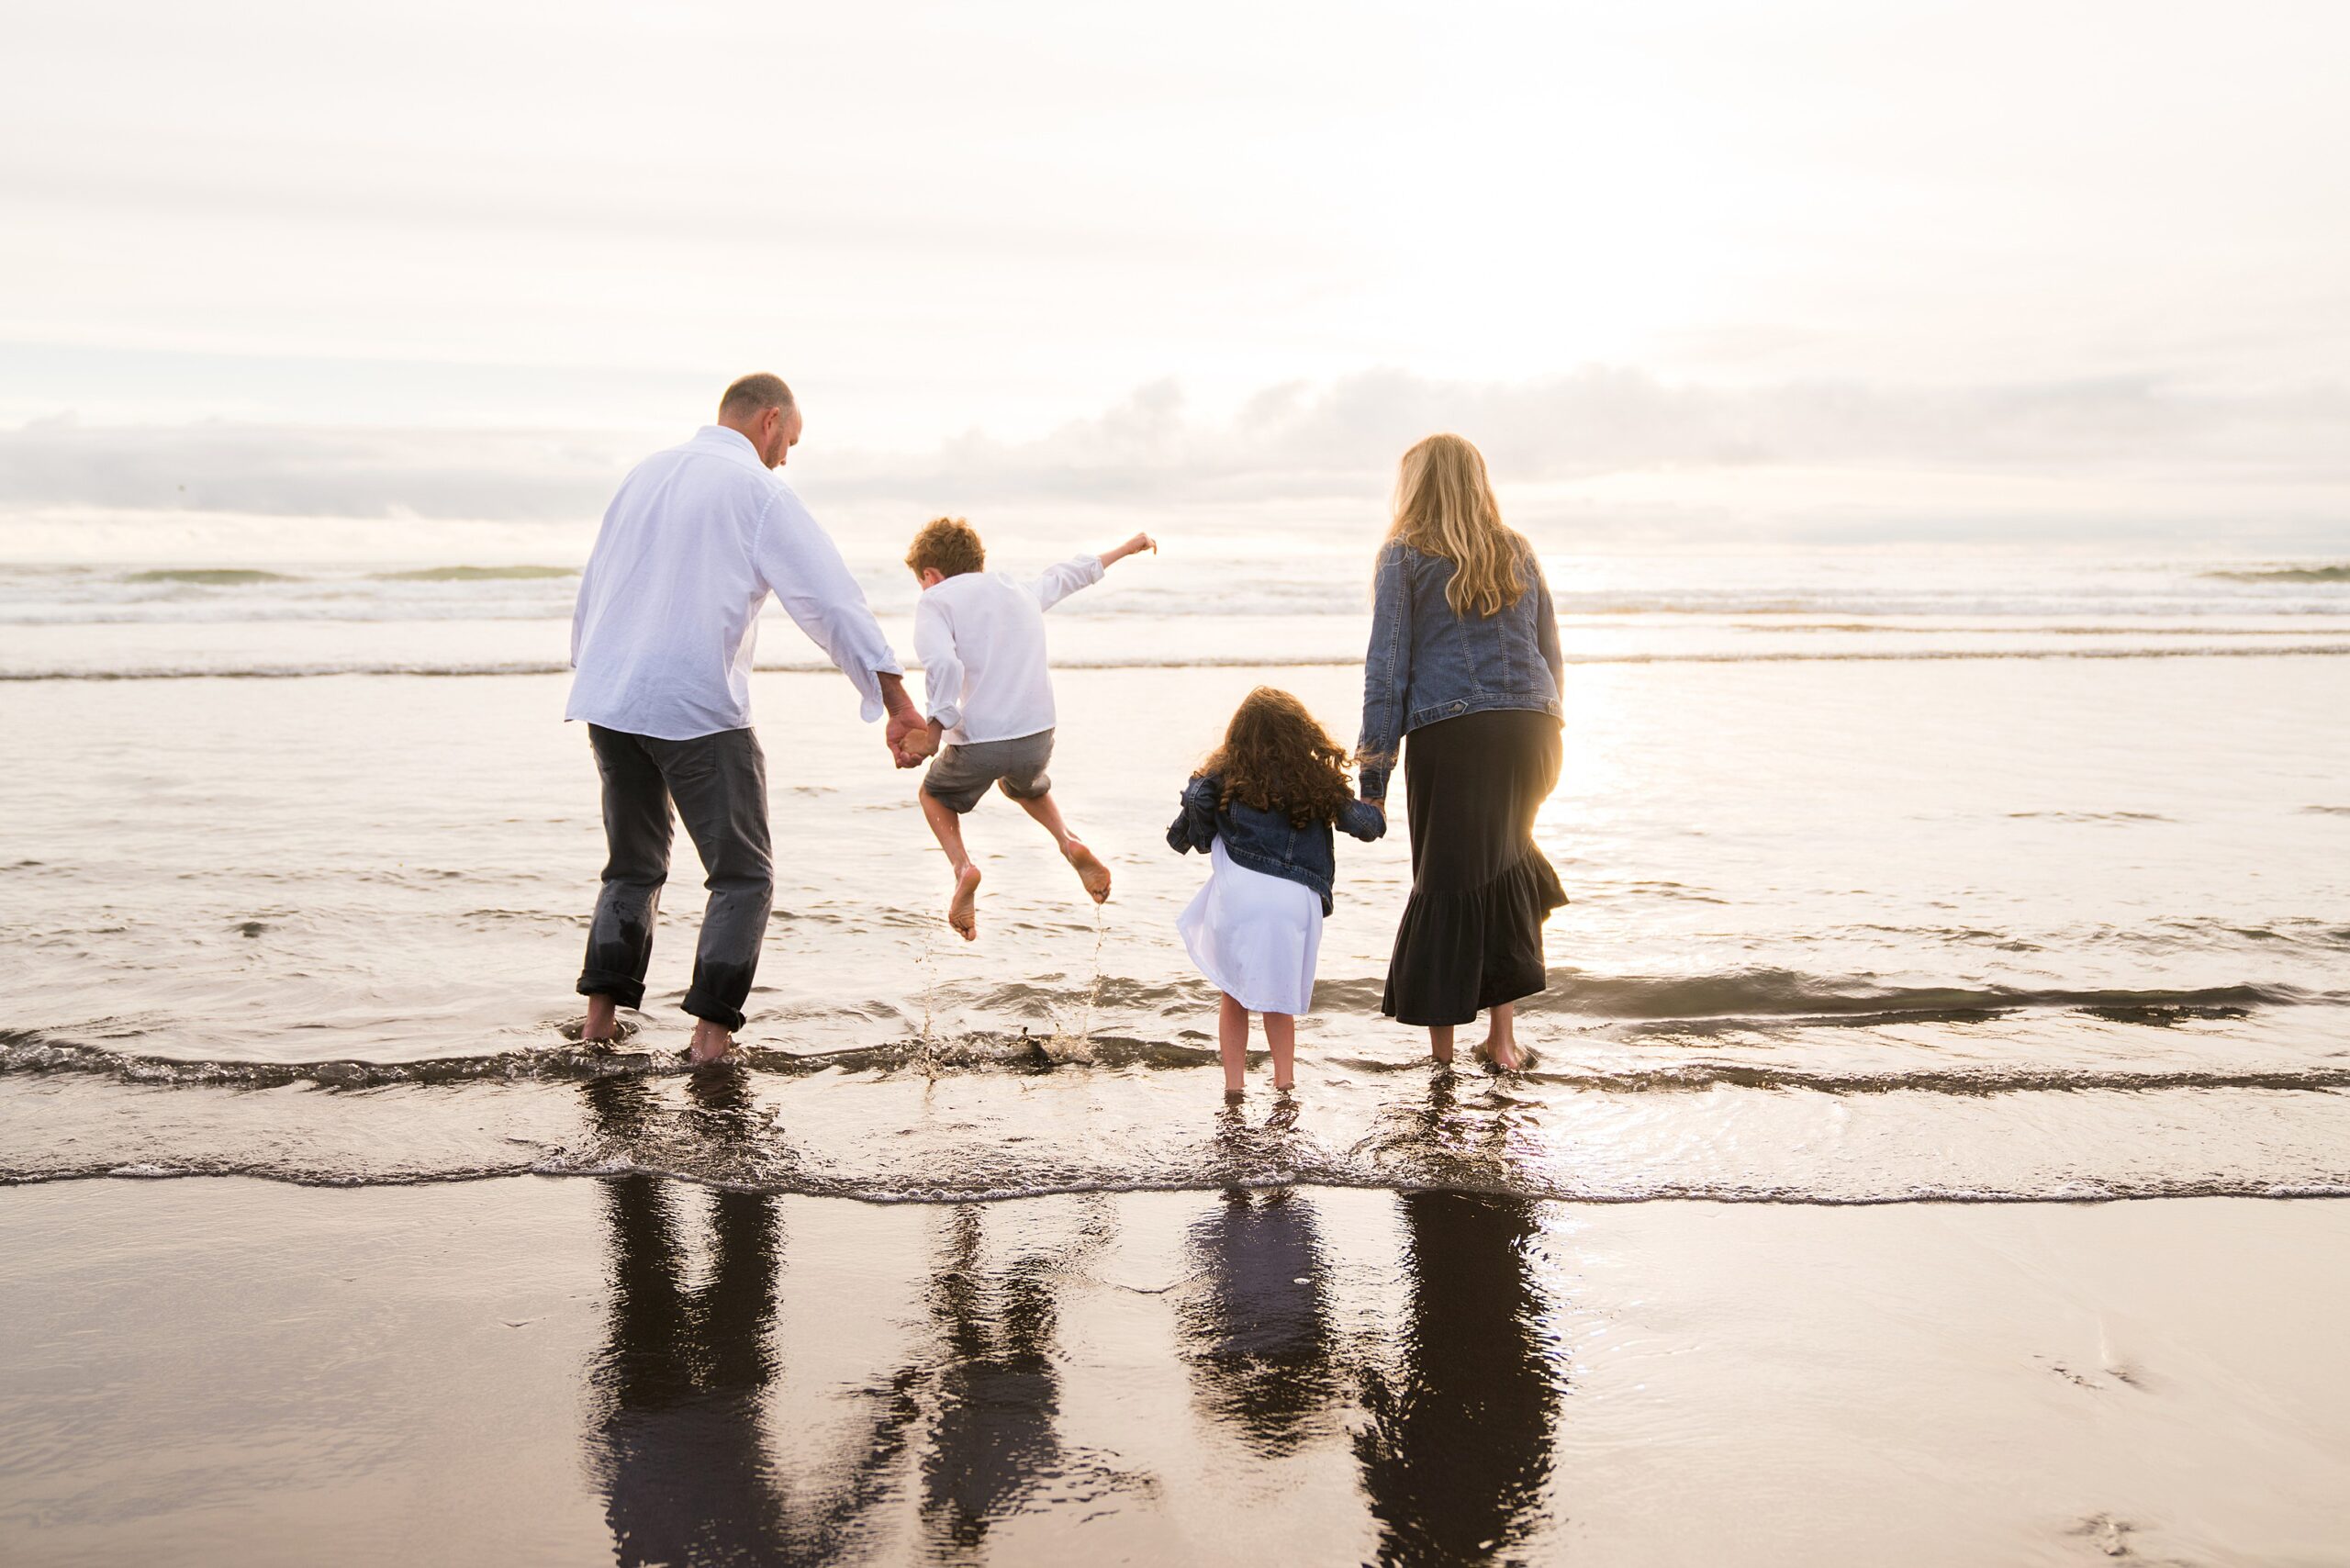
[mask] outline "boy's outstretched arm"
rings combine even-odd
[[[1147,534],[1140,533],[1099,555],[1081,555],[1050,567],[1029,586],[1043,609],[1048,610],[1069,595],[1100,581],[1110,565],[1143,549],[1157,550],[1156,543]]]
[[[1105,568],[1130,555],[1147,551],[1155,554],[1158,549],[1157,542],[1146,532],[1137,532],[1128,540],[1102,553],[1099,558]]]

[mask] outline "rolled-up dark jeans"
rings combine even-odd
[[[704,865],[709,895],[684,1011],[733,1030],[740,1028],[772,907],[773,872],[763,753],[749,728],[672,741],[589,725],[589,736],[601,779],[608,857],[577,990],[582,995],[603,995],[628,1008],[641,1007],[661,892],[669,869],[672,802]]]

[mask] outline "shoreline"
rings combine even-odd
[[[2070,1195],[2011,1193],[1854,1196],[1746,1195],[1726,1191],[1559,1196],[1463,1182],[1391,1182],[1276,1175],[1178,1182],[1084,1183],[1015,1189],[881,1193],[745,1183],[694,1172],[653,1166],[554,1170],[526,1168],[404,1177],[393,1175],[355,1179],[308,1178],[259,1171],[125,1169],[50,1175],[0,1175],[0,1192],[113,1182],[150,1184],[252,1182],[297,1190],[319,1192],[431,1189],[514,1181],[585,1182],[650,1179],[710,1192],[782,1199],[855,1204],[881,1208],[934,1208],[1087,1197],[1196,1195],[1235,1191],[1263,1193],[1289,1191],[1451,1195],[1605,1209],[1662,1205],[1834,1210],[2019,1208],[2210,1202],[2262,1204],[2330,1203],[2350,1200],[2350,1184],[2312,1184],[2266,1191],[2224,1189],[2130,1192]]]

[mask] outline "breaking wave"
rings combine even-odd
[[[301,1060],[207,1059],[128,1052],[35,1031],[0,1032],[0,1076],[70,1075],[135,1086],[260,1090],[292,1088],[363,1092],[403,1086],[572,1084],[690,1075],[694,1070],[675,1049],[595,1048],[570,1044],[481,1054],[384,1061],[352,1058]],[[2149,1092],[2201,1090],[2325,1092],[2350,1089],[2350,1065],[2277,1068],[2076,1067],[2011,1064],[1846,1070],[1690,1057],[1653,1066],[1586,1066],[1547,1059],[1540,1053],[1510,1081],[1525,1086],[1623,1094],[1704,1092],[1720,1088],[1847,1095],[1906,1093],[1975,1095],[2090,1092]],[[830,1072],[946,1076],[978,1073],[1036,1074],[1203,1070],[1216,1065],[1212,1046],[1108,1035],[1077,1037],[1036,1035],[1024,1030],[806,1052],[755,1046],[742,1047],[733,1062],[751,1075],[790,1078]],[[1425,1074],[1429,1064],[1416,1052],[1371,1058],[1339,1050],[1320,1057],[1329,1069],[1360,1077]],[[2160,1025],[2188,1016],[2241,1016],[2242,1009],[2143,1005],[2082,1009],[2100,1018]],[[1952,1018],[1950,1010],[1866,1014],[1870,1023]]]
[[[578,577],[577,567],[520,565],[503,566],[453,566],[373,574],[373,580],[392,582],[430,583],[550,580]]]
[[[2350,640],[2283,645],[2075,648],[1703,652],[1566,655],[1568,666],[1730,665],[1927,663],[1988,661],[2133,660],[2167,658],[2350,656]],[[154,681],[178,679],[285,679],[344,676],[460,678],[566,675],[570,666],[558,659],[465,661],[374,660],[362,659],[243,666],[161,665],[112,667],[58,666],[0,670],[0,681]],[[1063,670],[1125,670],[1212,668],[1341,668],[1360,666],[1360,654],[1281,654],[1266,653],[1172,658],[1161,655],[1055,659],[1053,667]],[[764,673],[822,673],[833,667],[818,657],[757,661],[755,668]]]
[[[177,584],[209,587],[235,587],[302,580],[296,577],[266,570],[244,568],[167,568],[148,570],[129,574],[122,579],[126,582],[146,584]]]
[[[2118,1020],[2165,1021],[2188,1016],[2236,1016],[2258,1007],[2350,1004],[2350,992],[2317,991],[2290,986],[2245,984],[2181,989],[1880,986],[1858,980],[1820,978],[1784,969],[1762,969],[1715,975],[1654,977],[1591,975],[1553,970],[1547,991],[1523,1004],[1529,1011],[1555,1012],[1615,1020],[1684,1022],[1827,1019],[1888,1021],[1997,1014],[2025,1010],[2071,1010]],[[1320,993],[1341,1005],[1375,1009],[1380,994],[1375,981],[1333,982]]]
[[[2212,577],[2234,581],[2300,584],[2350,584],[2350,564],[2266,569],[2216,571],[2206,575]]]

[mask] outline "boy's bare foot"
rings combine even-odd
[[[699,1020],[697,1024],[685,1055],[688,1061],[696,1065],[703,1065],[720,1060],[735,1049],[731,1032],[710,1020]]]
[[[975,864],[967,863],[957,870],[955,890],[947,914],[948,923],[967,942],[976,939],[976,897],[982,875]]]
[[[1096,903],[1105,902],[1110,894],[1112,879],[1108,868],[1080,841],[1071,839],[1063,850],[1064,856],[1077,871],[1086,890]]]

